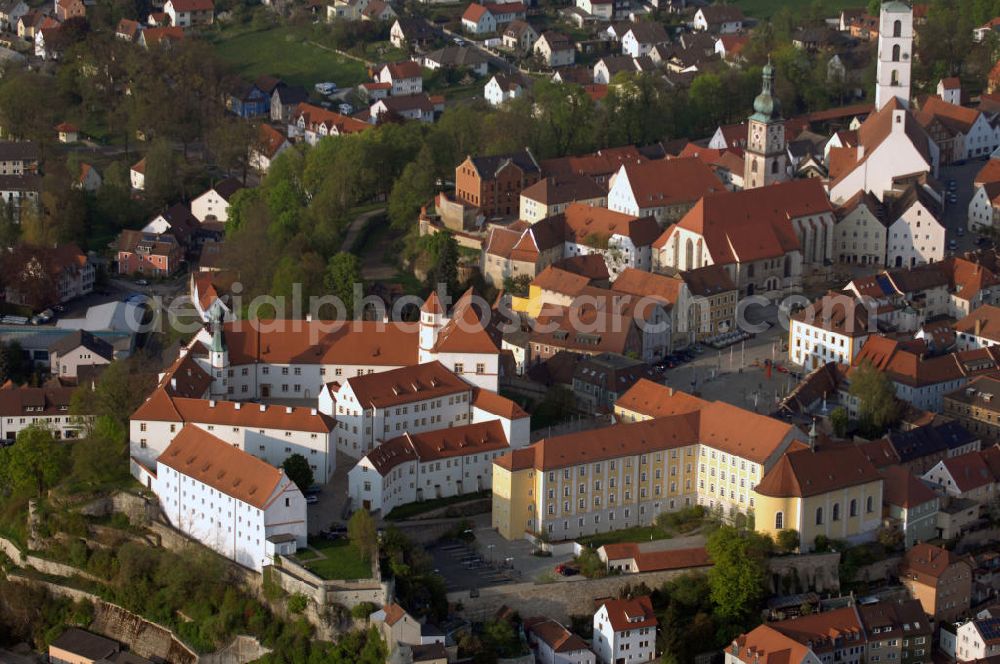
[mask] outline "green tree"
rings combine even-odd
[[[70,412],[75,415],[107,416],[126,428],[130,417],[152,390],[156,378],[154,374],[142,373],[141,357],[135,356],[124,360],[115,360],[108,365],[99,378],[93,392],[86,386],[81,386],[74,392],[71,403]]]
[[[345,252],[339,252],[330,258],[324,276],[324,286],[326,291],[340,299],[344,306],[347,319],[361,318],[361,312],[355,312],[355,284],[359,284],[364,294],[364,282],[361,272],[361,263],[356,255]]]
[[[503,286],[504,291],[515,296],[524,297],[528,295],[529,287],[532,280],[531,276],[527,274],[513,276],[504,277]]]
[[[426,237],[425,242],[426,256],[430,266],[427,276],[427,285],[433,290],[437,290],[439,284],[444,284],[447,293],[454,296],[458,290],[458,262],[459,250],[457,241],[451,233],[442,231]]]
[[[370,513],[365,509],[358,509],[352,515],[348,523],[348,538],[362,554],[371,560],[377,551],[377,532],[375,522]]]
[[[492,654],[494,662],[498,658],[505,658],[514,657],[520,654],[522,649],[520,639],[511,622],[504,619],[495,619],[485,623],[483,627],[483,643],[485,652]]]
[[[145,197],[156,205],[163,205],[176,199],[181,194],[180,161],[171,144],[164,140],[158,140],[153,142],[145,156]]]
[[[708,576],[712,600],[720,617],[734,621],[744,620],[753,614],[764,595],[768,556],[771,552],[772,543],[769,538],[754,532],[741,532],[725,524],[709,536],[706,547],[713,564]]]
[[[839,406],[830,413],[830,420],[835,438],[842,438],[846,436],[849,425],[849,418],[848,411],[843,406]]]
[[[282,464],[282,468],[287,476],[296,484],[300,491],[305,492],[314,483],[314,476],[308,460],[301,454],[295,453],[286,458]]]
[[[17,384],[24,383],[30,375],[31,369],[29,362],[26,358],[19,342],[12,341],[7,343],[0,342],[0,385],[9,380]]]
[[[47,489],[55,485],[63,475],[68,464],[67,447],[62,443],[56,441],[51,430],[37,425],[32,425],[18,432],[15,444],[0,450],[0,477],[16,492],[21,492],[35,496],[42,496]]]
[[[425,145],[418,154],[416,159],[405,167],[392,189],[389,199],[388,214],[394,229],[408,229],[416,224],[421,207],[430,203],[435,193],[436,171],[432,150],[429,145]]]
[[[72,451],[73,474],[77,479],[92,485],[98,485],[128,477],[127,448],[127,432],[120,422],[107,415],[97,418],[88,435],[73,444]]]
[[[866,361],[851,375],[849,393],[858,400],[859,425],[862,431],[869,437],[881,436],[887,429],[898,421],[900,410],[895,394],[895,388],[889,376]]]
[[[607,576],[607,567],[601,560],[597,552],[586,546],[576,558],[576,561],[579,566],[581,574],[588,578],[602,578]]]
[[[789,553],[793,552],[798,549],[800,542],[800,536],[797,530],[793,529],[785,529],[778,532],[776,539],[776,544],[779,549],[784,552]]]

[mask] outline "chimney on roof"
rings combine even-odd
[[[311,415],[315,416],[318,414],[317,409],[318,408],[311,408]]]
[[[312,322],[312,315],[311,313],[307,313],[305,317],[306,322]]]
[[[176,389],[176,378],[171,376],[170,383],[172,389]]]
[[[261,412],[265,412],[267,408],[267,405],[265,404],[260,404],[259,407],[259,411]]]
[[[674,388],[669,386],[668,391],[669,396],[674,396]]]
[[[237,402],[234,403],[234,409],[236,410],[240,410],[241,408],[241,403],[237,401]]]
[[[982,319],[980,318],[975,320],[974,333],[976,337],[981,336],[982,328]]]
[[[290,406],[286,406],[286,414],[292,414],[293,410],[294,409]]]
[[[809,436],[809,446],[812,451],[815,452],[816,448],[817,431],[816,422],[814,418],[813,420],[808,434]]]
[[[209,402],[209,406],[210,408],[214,408],[216,405],[216,401],[214,400],[210,400]]]

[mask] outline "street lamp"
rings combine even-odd
[[[493,560],[492,556],[492,552],[495,547],[495,544],[490,544],[487,546],[488,550],[488,557],[490,562],[494,561]]]

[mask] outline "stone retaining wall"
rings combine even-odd
[[[281,556],[281,564],[270,567],[275,582],[288,593],[300,593],[310,598],[320,607],[336,604],[340,604],[350,608],[362,603],[369,602],[379,606],[386,604],[391,594],[389,584],[376,578],[355,580],[325,580],[311,572],[306,568],[285,556]]]
[[[134,653],[147,658],[160,658],[174,664],[196,664],[199,660],[198,655],[180,641],[172,631],[160,625],[151,622],[119,606],[101,601],[95,604],[95,613],[91,630],[126,644]]]

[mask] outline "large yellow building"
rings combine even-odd
[[[507,539],[521,538],[528,533],[541,533],[560,540],[652,523],[658,513],[696,504],[745,512],[754,509],[753,487],[787,450],[805,448],[805,434],[790,425],[719,402],[710,402],[642,380],[620,399],[615,411],[623,424],[545,439],[494,461],[492,525]]]
[[[793,529],[799,532],[802,551],[811,551],[818,535],[855,542],[873,538],[881,523],[883,496],[883,478],[860,448],[848,443],[821,442],[812,447],[787,452],[775,466],[767,472],[754,491],[756,530],[774,536],[782,530]]]

